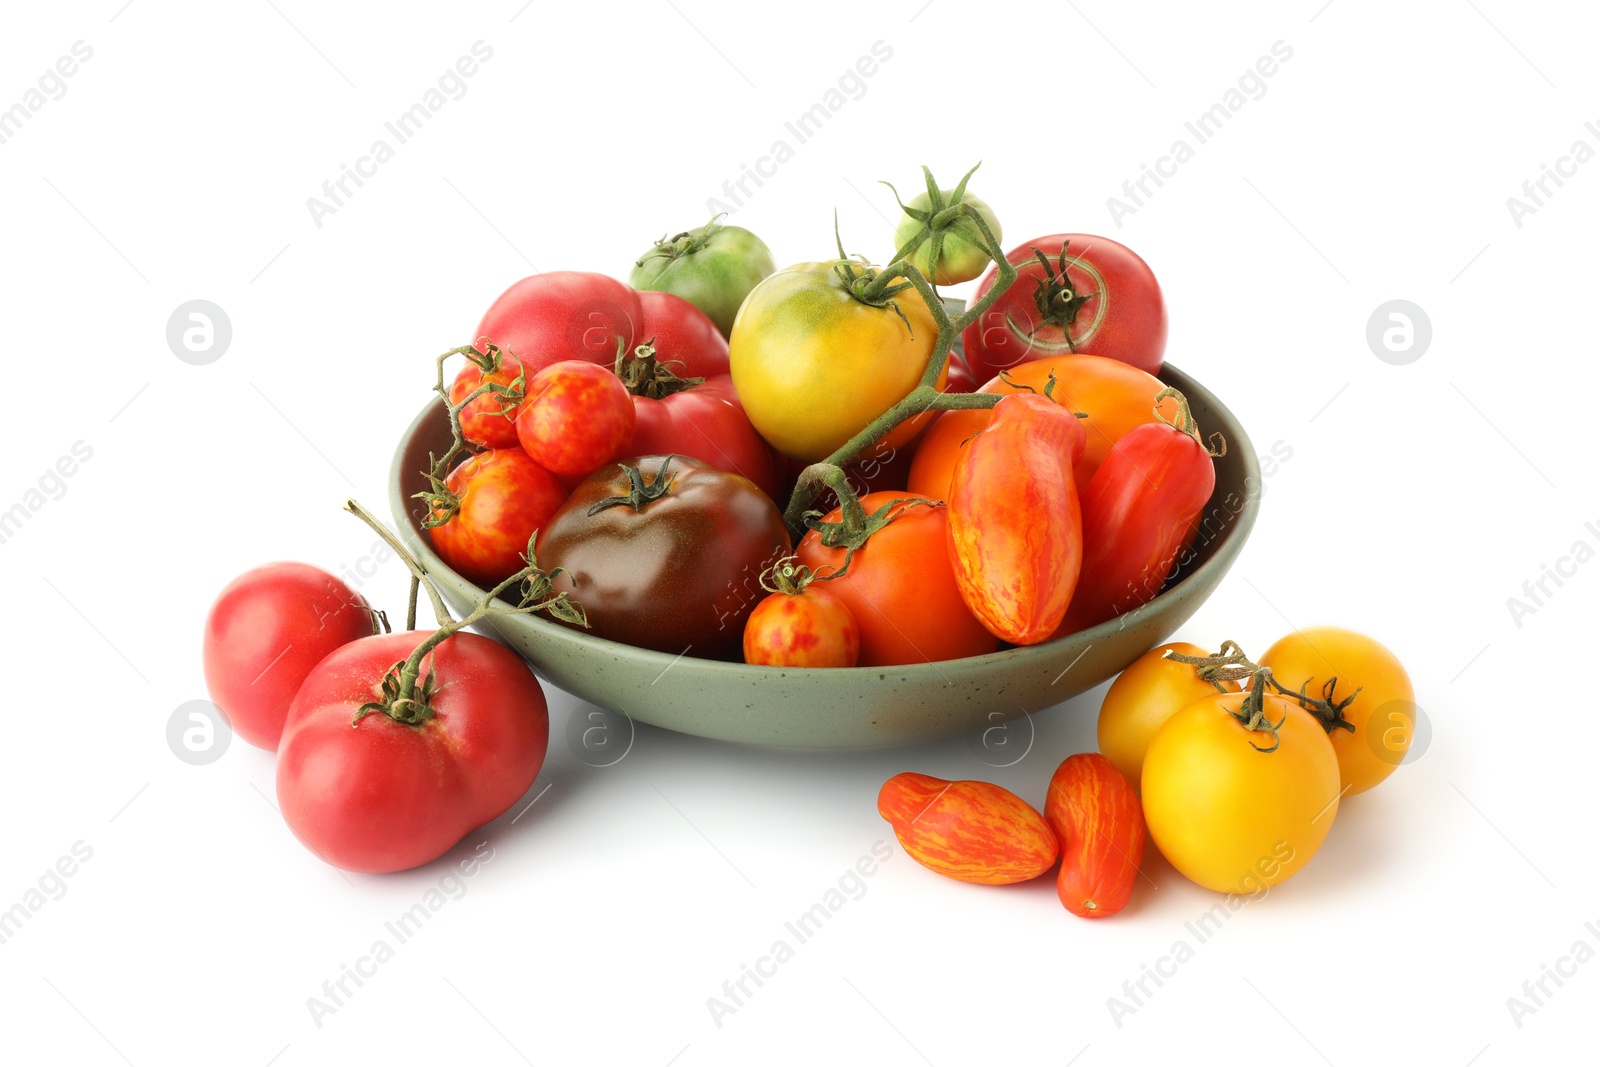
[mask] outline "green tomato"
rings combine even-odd
[[[934,242],[932,238],[922,244],[913,256],[912,262],[937,285],[949,285],[969,281],[980,276],[990,263],[990,256],[977,227],[969,218],[959,218],[942,230],[942,241],[937,264],[932,263]],[[973,208],[987,225],[998,243],[1002,237],[1001,225],[992,210],[982,199],[963,193],[962,201]],[[896,248],[901,248],[920,232],[924,224],[904,212],[895,233]],[[933,204],[927,192],[914,196],[906,206],[921,211],[928,211]],[[940,196],[946,208],[955,203],[954,190],[943,189]]]
[[[636,261],[627,281],[636,289],[673,293],[695,305],[713,321],[724,337],[729,336],[739,308],[750,291],[776,268],[769,248],[756,235],[740,227],[723,225],[715,218],[705,226],[662,239]]]

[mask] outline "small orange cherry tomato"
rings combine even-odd
[[[792,556],[778,562],[762,576],[763,585],[773,591],[754,610],[744,626],[743,647],[745,663],[787,667],[856,667],[860,651],[860,631],[855,619],[841,599],[829,591],[827,580],[818,580],[809,568],[797,564]]]

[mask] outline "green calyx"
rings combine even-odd
[[[1071,328],[1084,305],[1100,294],[1096,291],[1078,291],[1072,284],[1068,270],[1069,262],[1073,261],[1068,252],[1068,243],[1064,242],[1055,262],[1036,247],[1031,249],[1043,268],[1044,274],[1035,281],[1034,301],[1038,312],[1040,325],[1053,325],[1060,328],[1069,350],[1075,350]]]
[[[670,362],[682,366],[680,361],[660,361],[653,345],[654,339],[635,347],[631,355],[625,352],[625,342],[618,338],[618,351],[613,370],[631,395],[659,400],[679,392],[685,391],[704,383],[705,377],[682,377],[669,368]]]
[[[893,183],[881,182],[893,193],[904,217],[896,232],[896,240],[903,242],[894,259],[911,259],[937,284],[951,284],[969,280],[978,273],[949,276],[943,257],[949,238],[958,236],[964,245],[980,248],[984,247],[984,237],[973,221],[980,211],[994,217],[987,204],[966,194],[967,184],[981,163],[969,170],[953,189],[942,189],[927,166],[922,167],[927,191],[912,198],[909,204],[902,200]]]
[[[657,240],[653,248],[638,259],[635,264],[635,268],[642,268],[651,259],[660,258],[669,263],[704,249],[721,225],[724,214],[718,213],[702,227],[681,232],[670,237],[664,236]]]
[[[617,464],[630,481],[630,489],[627,494],[609,497],[596,502],[585,513],[592,516],[613,507],[624,506],[632,507],[636,512],[641,511],[649,504],[666,496],[672,488],[675,479],[670,467],[675,455],[667,455],[663,460],[660,468],[651,482],[646,483],[641,469],[623,464]]]

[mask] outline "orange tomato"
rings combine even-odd
[[[1009,383],[996,376],[978,391],[988,393],[1026,392],[1028,388],[1042,394],[1052,373],[1058,379],[1051,398],[1071,411],[1087,413],[1085,421],[1086,447],[1074,470],[1076,486],[1085,487],[1118,439],[1134,426],[1155,421],[1154,397],[1164,386],[1156,377],[1117,360],[1086,354],[1075,354],[1025,363],[1008,372]],[[956,461],[974,434],[986,427],[993,414],[989,409],[946,411],[929,427],[913,459],[908,487],[912,493],[936,500],[947,498]]]
[[[996,650],[999,642],[967,608],[956,582],[947,547],[948,514],[946,506],[917,502],[896,504],[891,520],[853,554],[846,574],[826,581],[827,590],[843,602],[857,622],[860,636],[859,666],[880,666],[930,662],[985,654]],[[815,530],[806,533],[795,551],[801,563],[825,577],[845,565],[847,550],[825,546]],[[909,494],[884,490],[861,497],[861,505],[869,515],[887,503],[908,498]],[[837,507],[823,518],[825,522],[837,522],[842,514]]]

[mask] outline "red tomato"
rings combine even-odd
[[[530,536],[546,525],[568,495],[557,479],[518,448],[494,449],[471,457],[451,471],[445,481],[446,493],[454,497],[455,509],[452,513],[447,502],[434,501],[429,531],[435,550],[450,567],[481,588],[491,588],[523,567]]]
[[[795,593],[776,591],[758,604],[746,623],[743,638],[745,663],[787,667],[855,667],[859,661],[860,631],[854,617],[841,599],[828,590],[828,582],[811,582]]]
[[[701,380],[680,378],[652,346],[642,345],[630,356],[619,359],[615,370],[634,399],[635,425],[631,441],[623,451],[630,456],[677,454],[691,457],[717,469],[745,476],[776,501],[782,490],[777,459],[769,445],[759,436],[744,413],[731,380],[726,374]],[[721,341],[709,319],[705,319],[707,327]],[[697,315],[704,316],[691,305],[687,305]],[[671,294],[641,294],[667,297]]]
[[[657,358],[679,376],[712,378],[729,375],[728,342],[714,322],[692,303],[669,292],[641,291],[636,294],[644,313],[644,325],[637,331],[638,339],[653,346]]]
[[[987,313],[963,333],[964,353],[978,381],[1028,361],[1079,352],[1117,359],[1155,375],[1162,365],[1167,333],[1167,316],[1161,289],[1148,265],[1130,249],[1108,238],[1081,234],[1059,234],[1032,240],[1008,253],[1008,259],[1017,269],[1017,279]],[[998,269],[991,266],[979,283],[974,301],[994,285]]]
[[[527,277],[508,288],[486,312],[473,337],[486,338],[518,356],[530,377],[552,363],[573,358],[610,366],[617,356],[619,342],[629,352],[638,342],[643,313],[638,294],[626,284],[599,273],[560,271]]]
[[[377,873],[413,868],[441,856],[467,834],[508,810],[530,788],[545,758],[548,736],[547,705],[538,681],[518,655],[486,637],[458,631],[424,657],[421,678],[432,674],[427,717],[413,726],[380,711],[357,716],[363,705],[384,699],[380,688],[386,674],[431,635],[426,630],[367,637],[341,648],[317,665],[295,696],[280,748],[276,779],[279,808],[294,834],[324,861],[344,870]]]
[[[486,448],[516,447],[518,443],[515,427],[515,420],[522,402],[488,391],[463,406],[459,414],[463,436],[470,442]],[[486,382],[509,388],[520,378],[526,386],[524,366],[516,356],[496,348],[486,355],[482,363],[471,357],[452,382],[449,392],[449,402],[453,407]]]
[[[1098,753],[1083,753],[1071,756],[1059,765],[1050,782],[1044,814],[1060,841],[1062,862],[1057,881],[1058,895],[1065,909],[1082,918],[1110,917],[1124,907],[1131,895],[1143,856],[1146,833],[1142,809],[1132,785],[1108,758]]]
[[[843,601],[858,623],[861,640],[859,666],[880,666],[932,662],[985,654],[997,650],[998,640],[969,612],[957,586],[946,545],[948,516],[945,505],[916,501],[896,504],[888,513],[889,521],[850,557],[848,572],[827,582],[829,591]],[[803,537],[796,551],[801,563],[827,576],[844,566],[847,550],[826,547],[815,529]],[[890,502],[907,500],[907,493],[881,490],[860,499],[869,516]],[[837,507],[825,516],[824,522],[839,522],[842,513]]]
[[[1082,494],[1083,552],[1082,576],[1060,632],[1069,634],[1119,615],[1153,598],[1161,589],[1179,553],[1193,536],[1199,516],[1215,487],[1215,463],[1195,428],[1186,400],[1174,390],[1164,390],[1180,404],[1176,424],[1157,422],[1137,426],[1121,437]]]
[[[1074,415],[1041,395],[1018,393],[1004,396],[993,410],[993,419],[964,452],[956,465],[949,500],[949,547],[958,587],[969,609],[997,636],[1016,645],[1036,644],[1052,636],[1064,616],[1077,584],[1083,551],[1082,520],[1072,469],[1084,450],[1085,433]]]
[[[530,458],[555,475],[579,479],[624,455],[635,430],[635,406],[626,388],[611,371],[591,363],[569,359],[545,367],[528,382],[526,399],[515,424],[518,439]]]
[[[292,698],[312,668],[334,649],[375,632],[374,615],[364,599],[332,574],[302,562],[277,562],[254,568],[230,582],[214,602],[206,619],[203,640],[203,663],[208,693],[235,733],[251,744],[269,750],[276,750]]]
[[[947,378],[942,391],[949,393],[977,392],[979,381],[973,373],[963,354],[958,351],[951,351],[947,368]]]

